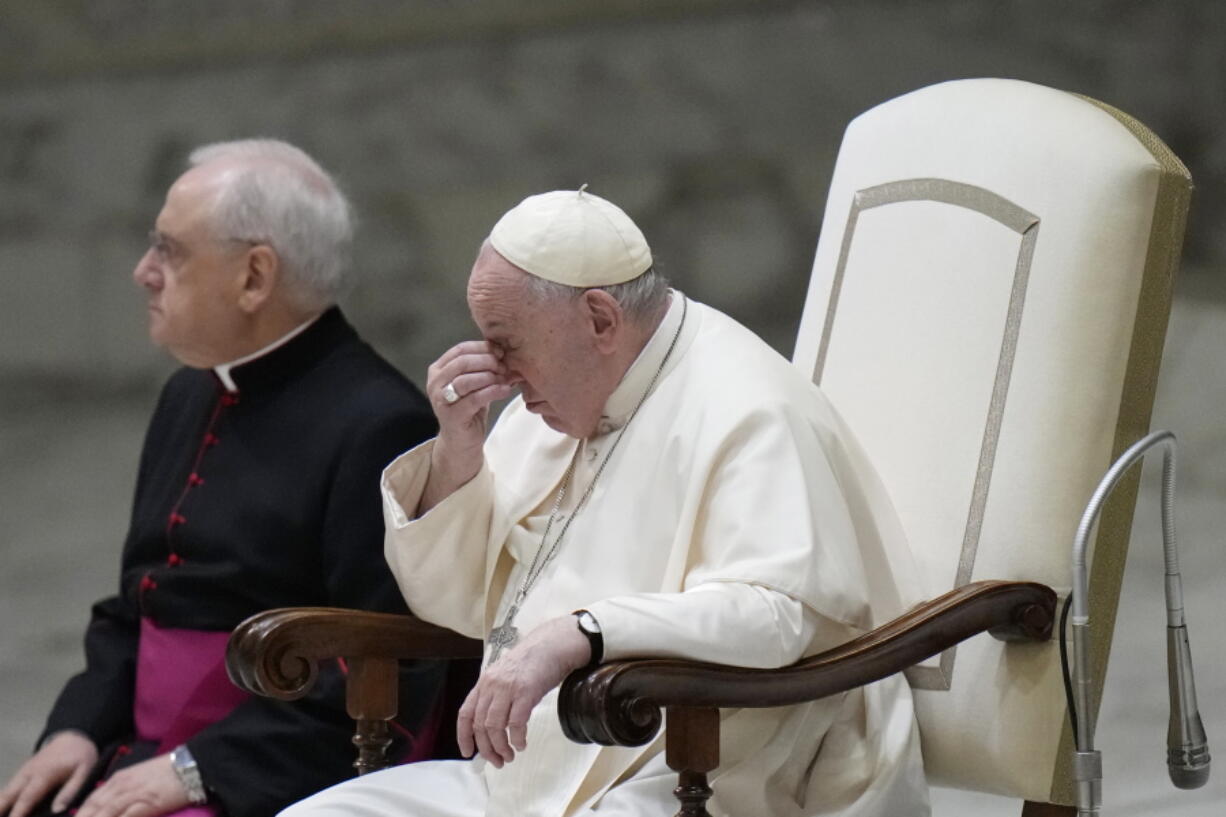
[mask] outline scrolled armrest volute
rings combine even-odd
[[[558,709],[564,734],[574,742],[604,745],[639,746],[647,743],[656,735],[662,722],[660,704],[644,697],[622,692],[615,688],[624,668],[647,665],[648,661],[613,662],[588,670],[576,671],[564,681],[559,693]]]
[[[924,604],[890,622],[847,643],[779,669],[751,669],[670,659],[616,661],[572,673],[563,683],[559,696],[559,716],[564,733],[574,742],[632,746],[644,745],[654,737],[661,724],[661,707],[759,708],[792,705],[837,694],[900,672],[980,632],[988,631],[996,638],[1008,641],[1042,641],[1050,638],[1057,600],[1053,591],[1044,585],[1027,582],[986,581],[969,584]]]
[[[231,680],[242,689],[255,694],[285,700],[300,698],[310,690],[316,680],[319,661],[334,658],[383,657],[401,659],[424,658],[469,658],[482,656],[482,643],[441,627],[424,622],[412,616],[330,608],[282,608],[258,613],[243,621],[232,633],[227,646],[226,665]]]

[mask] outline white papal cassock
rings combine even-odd
[[[673,293],[667,316],[608,402],[597,436],[581,441],[551,430],[517,398],[504,411],[485,445],[485,465],[477,476],[419,519],[412,519],[427,478],[432,442],[412,450],[391,464],[384,474],[387,558],[413,611],[424,619],[480,639],[503,618],[537,548],[564,474],[573,459],[577,469],[560,512],[570,514],[624,425],[625,435],[515,621],[522,633],[555,616],[586,607],[603,627],[606,660],[632,656],[670,656],[756,667],[782,666],[842,642],[899,613],[920,597],[905,543],[889,502],[849,431],[815,386],[753,334],[721,313]],[[708,806],[714,815],[893,817],[928,814],[927,797],[909,689],[900,675],[865,688],[802,706],[723,712],[719,768],[711,775],[715,795]],[[398,767],[339,785],[291,809],[292,814],[539,817],[582,814],[670,815],[676,778],[664,765],[662,736],[642,748],[580,746],[562,736],[553,691],[535,708],[528,725],[527,748],[501,770],[482,762],[445,761]],[[631,424],[625,425],[658,369],[661,375]],[[675,334],[677,345],[659,370]]]

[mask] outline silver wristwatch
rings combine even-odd
[[[207,802],[207,796],[197,763],[186,745],[181,745],[170,751],[170,758],[172,766],[191,803],[196,806]]]

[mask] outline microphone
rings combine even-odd
[[[1174,499],[1175,444],[1173,436],[1164,454],[1161,500],[1162,532],[1165,568],[1165,595],[1167,618],[1167,652],[1170,711],[1167,740],[1168,750],[1168,773],[1173,784],[1180,789],[1198,788],[1207,782],[1210,771],[1210,757],[1205,730],[1200,716],[1196,698],[1190,649],[1184,611],[1182,587],[1175,534]]]
[[[1170,704],[1170,716],[1168,728],[1168,771],[1172,783],[1179,789],[1194,789],[1202,786],[1208,781],[1210,770],[1210,756],[1207,739],[1197,705],[1188,637],[1186,625],[1167,628],[1167,648]]]
[[[1209,780],[1210,758],[1206,736],[1196,701],[1191,658],[1184,613],[1174,519],[1176,439],[1170,431],[1155,431],[1130,446],[1109,468],[1092,495],[1079,524],[1074,541],[1072,567],[1072,591],[1069,598],[1075,658],[1071,685],[1066,675],[1070,714],[1083,713],[1076,721],[1074,778],[1077,782],[1077,812],[1079,817],[1098,814],[1100,806],[1101,778],[1100,754],[1093,748],[1093,725],[1089,720],[1090,706],[1088,660],[1088,575],[1086,553],[1090,534],[1106,499],[1128,469],[1140,461],[1151,448],[1164,445],[1161,499],[1161,522],[1165,567],[1165,589],[1167,616],[1170,717],[1168,729],[1168,770],[1171,781],[1179,789],[1198,788]],[[1078,690],[1074,704],[1072,688]]]

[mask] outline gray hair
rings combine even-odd
[[[224,174],[212,205],[212,229],[219,239],[269,244],[278,255],[287,284],[286,293],[300,307],[317,310],[334,304],[347,285],[349,253],[353,238],[354,220],[350,204],[329,174],[302,150],[282,141],[270,139],[251,139],[203,145],[190,153],[189,164],[192,168],[217,161],[235,164],[237,172]]]
[[[575,287],[554,282],[529,273],[526,279],[525,288],[527,293],[536,303],[577,298],[590,289],[602,290],[614,298],[630,320],[641,323],[654,315],[667,300],[670,282],[654,266],[638,276],[620,284],[596,287]]]

